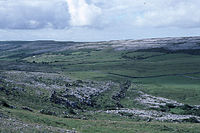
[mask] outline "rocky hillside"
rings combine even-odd
[[[99,42],[68,42],[48,41],[18,41],[16,42],[12,41],[0,42],[0,51],[5,52],[12,52],[22,50],[29,50],[30,53],[35,54],[39,54],[47,52],[53,52],[64,51],[68,49],[80,49],[91,48],[98,49],[113,48],[117,50],[134,50],[134,51],[142,49],[157,48],[163,48],[169,50],[175,50],[196,49],[200,49],[200,37],[182,37],[172,38],[168,37],[170,38],[153,38],[149,39],[133,40],[118,40]]]
[[[133,132],[168,133],[172,132],[185,133],[198,133],[200,130],[199,126],[200,118],[200,37],[181,37],[179,38],[157,38],[138,40],[128,40],[101,42],[68,42],[46,41],[8,41],[0,42],[0,132],[28,132],[32,131],[39,132],[67,132],[71,133],[82,132]]]

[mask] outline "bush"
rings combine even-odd
[[[190,117],[192,118],[184,119],[183,122],[185,122],[196,123],[200,123],[195,117]]]
[[[0,99],[0,105],[8,108],[12,108],[12,106],[8,104],[8,102],[6,100],[2,99]]]
[[[52,112],[48,110],[43,109],[39,111],[41,112],[39,113],[47,115],[52,115],[56,116],[56,113],[54,112]]]

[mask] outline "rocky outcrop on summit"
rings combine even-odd
[[[81,49],[85,48],[96,49],[113,48],[116,50],[131,50],[135,51],[143,49],[162,48],[167,49],[165,50],[170,50],[174,51],[177,50],[196,49],[200,49],[200,37],[176,37],[172,38],[168,37],[169,38],[154,38],[138,40],[119,40],[111,41],[105,42],[107,41],[101,42],[82,43],[75,45],[74,45],[69,48],[76,49]]]

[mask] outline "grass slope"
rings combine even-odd
[[[38,51],[38,49],[16,49],[20,47],[20,43],[16,43],[16,47],[12,46],[15,50],[13,51],[8,51],[0,49],[0,67],[1,73],[12,70],[19,71],[51,73],[66,75],[75,79],[87,80],[104,81],[110,80],[117,83],[129,80],[134,84],[125,93],[125,97],[120,99],[118,102],[126,108],[143,108],[143,107],[133,102],[133,98],[138,95],[134,92],[134,88],[139,88],[146,93],[171,99],[184,103],[196,105],[200,105],[200,54],[200,50],[195,50],[169,51],[158,49],[131,51],[117,51],[109,48],[100,50],[92,49],[69,50],[69,49],[61,51]],[[5,118],[3,116],[16,119],[30,125],[37,124],[44,126],[39,130],[31,126],[28,131],[35,130],[35,132],[44,131],[49,131],[49,126],[55,127],[55,132],[60,130],[58,128],[69,130],[75,130],[81,132],[116,132],[161,133],[197,133],[200,131],[199,124],[182,123],[146,122],[137,118],[129,118],[110,114],[98,113],[92,115],[87,112],[79,112],[76,110],[60,105],[52,103],[49,99],[50,95],[49,91],[42,88],[33,88],[21,85],[11,84],[7,81],[5,75],[0,75],[0,117],[5,121],[9,121]],[[99,96],[93,97],[97,105],[102,105],[94,107],[98,110],[111,108],[116,106],[116,102],[110,97],[115,93],[119,91],[119,88],[113,88]],[[9,124],[7,124],[7,129],[0,121],[0,132],[8,132]],[[40,113],[41,109],[55,112],[55,115],[48,115]],[[39,83],[52,84],[52,80],[44,80],[36,77]],[[32,109],[32,112],[21,108],[25,106]],[[17,91],[16,87],[25,89],[27,91]],[[172,112],[180,112],[181,110],[173,109]],[[37,95],[36,90],[43,93],[41,95]],[[55,48],[53,43],[47,47],[51,50],[51,45]],[[33,42],[29,43],[30,46],[34,46]],[[62,82],[56,81],[57,83],[62,85]],[[78,113],[78,115],[73,115],[73,112]],[[44,47],[48,46],[44,43],[42,43]],[[6,107],[4,103],[11,105]],[[18,131],[14,128],[10,130]],[[62,113],[67,111],[67,114]],[[21,130],[27,130],[22,128]]]
[[[143,84],[144,90],[154,95],[161,96],[172,99],[177,100],[184,103],[196,104],[200,104],[199,100],[200,96],[199,82],[200,78],[194,78],[200,76],[200,65],[199,58],[200,60],[200,55],[189,54],[186,52],[175,52],[171,53],[153,52],[142,52],[120,51],[116,51],[109,49],[104,50],[86,50],[72,51],[69,55],[69,50],[65,56],[65,52],[57,54],[47,54],[41,55],[34,57],[30,57],[23,59],[29,62],[44,63],[48,63],[50,66],[58,68],[64,73],[73,77],[81,79],[104,80],[108,80],[119,81],[128,79],[134,82]]]

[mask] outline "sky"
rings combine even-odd
[[[130,39],[154,38],[161,37],[169,37],[192,36],[200,36],[200,0],[0,0],[0,40],[49,40],[72,41],[96,41]]]

